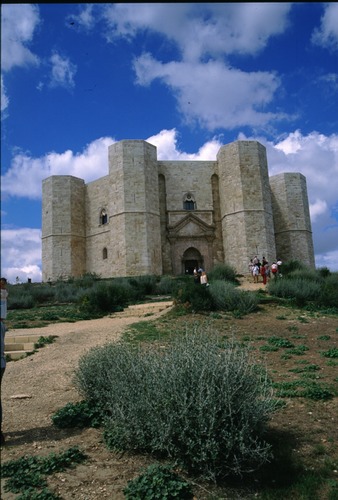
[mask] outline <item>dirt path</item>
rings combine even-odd
[[[7,445],[1,449],[1,462],[20,458],[24,455],[42,456],[65,451],[72,446],[79,446],[89,457],[88,461],[72,470],[59,473],[47,478],[49,487],[63,499],[90,500],[105,498],[116,500],[124,500],[123,490],[130,478],[138,476],[142,467],[152,463],[147,457],[126,454],[120,455],[108,451],[102,441],[102,431],[97,429],[58,429],[52,425],[51,416],[69,402],[75,402],[81,399],[72,382],[73,373],[81,356],[93,347],[118,340],[127,327],[136,322],[154,320],[167,313],[172,306],[172,301],[133,306],[120,313],[100,319],[70,323],[60,323],[41,328],[11,330],[11,334],[16,336],[29,334],[43,336],[57,335],[56,341],[40,349],[33,355],[17,361],[8,363],[2,384],[3,428]],[[249,277],[243,277],[241,281],[241,288],[245,290],[258,290],[265,287],[262,283],[254,284]],[[2,483],[1,500],[12,500],[18,496],[4,491]]]
[[[59,492],[64,499],[72,498],[81,499],[114,498],[123,498],[121,487],[126,485],[121,474],[121,465],[128,468],[128,459],[121,460],[109,453],[101,442],[101,432],[93,429],[77,430],[62,430],[52,427],[51,416],[69,402],[77,402],[80,398],[72,382],[73,372],[81,356],[93,347],[117,340],[128,326],[136,322],[156,319],[170,311],[173,302],[169,301],[130,307],[124,312],[100,319],[70,323],[53,324],[46,327],[29,329],[29,333],[42,336],[57,335],[56,341],[39,350],[33,355],[17,361],[8,363],[2,384],[3,428],[7,445],[1,449],[1,462],[16,459],[24,455],[47,455],[52,452],[64,451],[71,446],[78,445],[91,456],[91,466],[83,465],[68,473],[54,475],[50,482]],[[16,498],[16,495],[4,492],[2,487],[1,496],[3,500]],[[11,334],[20,335],[27,335],[27,329],[11,330]],[[130,460],[134,467],[135,458]],[[102,468],[102,460],[107,463]],[[100,466],[94,464],[100,462]]]

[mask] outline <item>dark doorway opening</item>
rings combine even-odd
[[[186,260],[185,263],[185,274],[193,275],[193,272],[195,268],[198,269],[198,261],[196,260]]]

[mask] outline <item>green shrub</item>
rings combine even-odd
[[[128,482],[127,486],[123,492],[127,500],[171,500],[176,499],[189,500],[193,498],[192,487],[167,465],[151,465],[138,477]]]
[[[295,346],[287,339],[281,338],[279,337],[273,336],[268,338],[268,343],[280,348],[292,348]]]
[[[55,292],[54,288],[46,284],[42,284],[40,285],[35,285],[30,287],[30,292],[32,295],[36,303],[40,304],[49,302],[53,302],[55,298]]]
[[[59,428],[80,428],[91,427],[95,428],[99,427],[103,424],[104,415],[97,406],[93,405],[93,403],[84,400],[76,403],[68,403],[62,408],[57,411],[52,417],[52,421],[55,426]]]
[[[297,397],[301,397],[317,401],[322,400],[329,400],[333,398],[335,394],[333,390],[326,385],[322,385],[312,381],[304,380],[297,380],[290,382],[279,382],[273,384],[277,391],[277,397],[286,397],[290,398]]]
[[[295,259],[292,259],[287,261],[283,262],[282,266],[282,270],[283,276],[285,276],[297,270],[303,271],[304,270],[308,269],[308,267],[302,262]]]
[[[330,308],[330,307],[338,309],[338,271],[327,276],[322,284],[319,296],[317,299],[318,305],[322,307]]]
[[[159,281],[156,285],[156,294],[163,295],[171,295],[176,288],[177,287],[177,283],[175,279],[170,276],[164,276],[160,277]]]
[[[105,422],[104,437],[109,448],[151,453],[155,456],[170,457],[183,465],[188,471],[213,479],[254,470],[269,459],[271,452],[270,446],[262,439],[267,421],[276,407],[266,373],[255,365],[251,351],[235,343],[223,340],[219,334],[196,328],[174,338],[173,342],[166,349],[156,346],[152,348],[132,345],[120,342],[93,349],[81,358],[75,374],[75,382],[84,397],[103,409],[110,416]]]
[[[317,271],[320,277],[321,276],[322,278],[326,278],[331,275],[331,271],[326,267],[321,267],[323,268],[318,268]]]
[[[269,294],[282,298],[290,299],[294,299],[297,305],[301,307],[307,303],[305,302],[316,300],[320,293],[321,285],[315,281],[311,281],[299,278],[294,279],[290,278],[288,279],[272,280],[268,283],[267,288]]]
[[[256,310],[258,306],[259,300],[256,294],[238,289],[236,286],[228,282],[218,280],[213,282],[212,283],[209,288],[210,293],[218,310],[227,311],[237,311],[241,314],[247,314]]]
[[[196,285],[193,281],[189,280],[188,282],[184,282],[173,291],[173,296],[176,301],[176,303],[184,305],[187,309],[187,310],[192,311],[197,313],[206,311],[210,312],[215,310],[216,308],[213,298],[209,290],[212,287],[206,287],[199,284]]]
[[[29,309],[34,308],[36,304],[36,300],[34,298],[31,294],[23,294],[25,293],[18,294],[16,293],[12,295],[9,292],[8,299],[8,308],[9,310],[18,309]],[[13,291],[14,287],[12,287]]]
[[[43,336],[40,336],[38,340],[34,345],[35,348],[40,348],[45,346],[45,345],[53,343],[57,337],[58,336],[52,335],[51,335],[47,337]]]
[[[72,283],[58,282],[55,286],[55,299],[57,302],[64,303],[73,303],[77,302],[78,298],[79,291],[79,287]]]
[[[283,275],[285,279],[290,279],[297,280],[297,279],[316,282],[320,283],[323,279],[320,275],[315,269],[309,268],[305,268],[301,269],[297,269],[285,275]]]
[[[94,286],[101,279],[100,275],[99,275],[95,273],[84,273],[81,277],[77,278],[71,278],[67,280],[67,284],[71,284],[73,283],[76,287],[84,289],[90,288]]]
[[[24,456],[16,460],[11,460],[2,464],[1,473],[1,478],[8,478],[4,486],[4,490],[14,493],[22,493],[21,498],[28,499],[53,499],[58,497],[46,489],[47,483],[43,476],[52,474],[66,470],[68,468],[72,468],[76,464],[81,463],[88,458],[76,445],[63,452],[58,454],[52,453],[46,457],[30,456]]]
[[[81,310],[94,313],[105,314],[121,310],[127,304],[129,297],[128,288],[125,283],[111,282],[100,282],[95,284],[89,289],[84,290],[79,296]]]
[[[338,358],[338,348],[331,348],[331,349],[321,352],[322,356],[330,358]]]
[[[223,280],[231,282],[237,284],[236,271],[233,267],[227,264],[223,264],[219,263],[221,264],[216,264],[213,268],[208,274],[209,282],[215,281],[218,280]]]
[[[154,294],[156,289],[157,280],[156,276],[150,275],[141,276],[129,278],[129,282],[135,290],[136,294],[139,298],[139,299],[143,299],[145,296]]]

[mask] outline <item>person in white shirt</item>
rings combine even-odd
[[[208,285],[208,280],[207,275],[205,271],[202,271],[200,279],[200,283],[203,285]]]

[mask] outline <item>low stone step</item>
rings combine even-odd
[[[5,339],[5,343],[34,343],[38,342],[38,341],[41,336],[39,335],[18,335],[6,333]]]
[[[19,351],[5,351],[5,353],[6,357],[14,361],[17,360],[21,359],[27,356],[27,351],[21,350],[17,350]]]
[[[11,334],[7,333],[5,337],[5,354],[8,359],[15,361],[23,358],[27,356],[27,353],[32,353],[35,349],[35,345],[38,341],[42,335],[16,335],[12,333]]]
[[[5,342],[5,352],[12,351],[33,351],[35,347],[35,343],[34,342],[26,343],[19,342],[17,343],[9,343]]]

